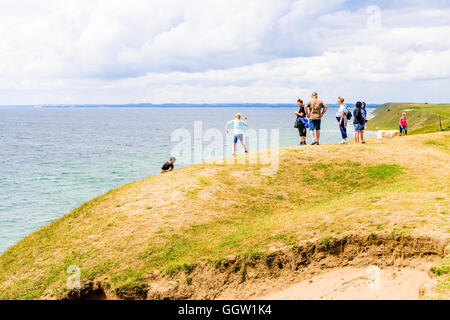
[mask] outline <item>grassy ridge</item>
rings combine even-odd
[[[440,130],[439,123],[439,116],[441,117],[442,129],[446,131],[450,130],[450,105],[446,104],[425,104],[403,103],[387,103],[378,107],[375,112],[375,117],[368,122],[367,127],[370,130],[376,130],[380,129],[387,130],[397,130],[399,121],[403,111],[407,113],[408,127],[408,133],[414,134],[436,132]]]
[[[297,244],[305,240],[315,240],[330,244],[332,238],[352,233],[367,235],[387,234],[396,235],[426,235],[447,239],[449,235],[449,172],[443,164],[449,159],[450,133],[426,134],[393,140],[393,145],[330,145],[281,148],[280,153],[280,167],[274,176],[261,176],[262,164],[247,164],[247,156],[238,156],[232,164],[201,164],[177,170],[169,174],[155,176],[120,187],[90,201],[27,237],[0,256],[0,299],[33,299],[59,297],[66,292],[67,268],[72,265],[80,267],[82,280],[99,280],[107,287],[130,290],[147,285],[146,275],[155,269],[168,274],[176,270],[190,270],[198,261],[218,262],[228,255],[253,256],[266,255],[273,247]],[[440,294],[447,296],[448,278],[440,274]],[[435,267],[443,275],[445,266]]]

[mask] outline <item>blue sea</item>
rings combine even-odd
[[[132,181],[158,174],[163,163],[167,160],[177,142],[171,141],[171,134],[178,129],[186,129],[193,134],[194,122],[201,121],[203,132],[211,128],[216,128],[224,132],[226,123],[237,111],[249,117],[249,129],[270,129],[279,129],[281,147],[298,144],[298,132],[293,127],[297,106],[256,106],[246,105],[223,107],[186,106],[170,107],[121,107],[117,106],[99,107],[0,107],[0,253],[27,235],[63,215],[84,202],[111,189]],[[330,106],[322,122],[321,143],[338,143],[341,139],[335,117],[336,107]],[[353,133],[353,127],[349,124],[349,134]],[[185,164],[176,162],[176,169]],[[229,148],[224,155],[232,153]]]

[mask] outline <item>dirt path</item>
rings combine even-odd
[[[366,268],[340,268],[314,277],[308,280],[302,281],[284,290],[266,295],[257,299],[266,299],[281,300],[290,299],[294,300],[327,299],[331,300],[338,299],[357,299],[361,300],[368,299],[375,299],[392,300],[399,299],[403,300],[414,299],[419,299],[419,290],[421,286],[429,280],[427,273],[421,270],[406,268],[396,268],[380,269],[374,266]]]

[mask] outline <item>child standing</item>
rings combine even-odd
[[[403,135],[403,131],[405,136],[407,135],[407,124],[406,113],[404,112],[403,111],[402,116],[399,121],[399,125],[400,135],[401,136]]]
[[[232,155],[235,155],[236,144],[238,140],[239,140],[241,144],[244,149],[245,153],[248,153],[247,149],[244,143],[244,135],[245,127],[247,127],[248,126],[247,117],[244,117],[244,120],[241,119],[242,117],[240,113],[237,113],[234,120],[229,121],[226,125],[226,132],[228,135],[229,131],[229,126],[233,127],[234,134],[233,147],[233,151]]]

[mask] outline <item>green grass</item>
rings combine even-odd
[[[425,146],[426,145],[439,146],[445,146],[445,144],[434,140],[428,140],[424,141]]]
[[[439,117],[441,118],[442,130],[446,131],[450,130],[450,104],[426,104],[404,103],[388,103],[379,106],[375,112],[375,117],[370,120],[367,125],[367,130],[376,130],[380,129],[387,130],[398,130],[399,125],[398,125],[402,112],[406,112],[408,124],[408,134],[416,134],[436,132],[440,130],[439,123]]]
[[[425,297],[429,299],[440,300],[449,300],[450,294],[450,248],[447,248],[447,255],[437,264],[431,268],[431,272],[435,274],[436,278],[432,280],[433,284],[430,296]]]
[[[320,238],[319,243],[323,245],[328,249],[333,249],[335,247],[335,243],[331,238],[331,236],[327,235]]]
[[[271,194],[285,189],[287,185],[303,182],[301,178],[307,171],[312,178],[312,189],[311,194],[324,205],[329,202],[325,200],[338,199],[347,192],[360,188],[369,189],[377,185],[395,182],[391,180],[402,173],[402,166],[384,164],[371,167],[365,167],[358,163],[348,161],[331,163],[327,165],[317,164],[305,167],[310,169],[299,172],[299,177],[282,167],[276,176],[267,179],[272,180],[272,188],[264,188],[253,186],[240,187],[238,194],[230,190],[237,203],[246,204],[233,209],[233,215],[226,219],[222,219],[203,224],[195,225],[165,239],[155,239],[150,248],[145,250],[141,256],[145,262],[145,269],[161,268],[168,265],[172,268],[185,264],[193,264],[202,260],[215,260],[230,254],[245,256],[250,252],[259,252],[268,248],[268,244],[273,240],[278,239],[287,244],[295,244],[298,240],[294,233],[285,233],[274,237],[269,235],[272,230],[282,230],[286,222],[283,217],[276,214],[289,208],[289,199],[281,199],[275,203]],[[328,248],[333,248],[334,243],[328,236],[319,240]],[[297,220],[303,215],[305,211],[294,211],[290,214],[292,219]],[[317,202],[303,203],[310,208],[315,206]],[[319,227],[324,231],[329,231],[332,226]],[[307,183],[311,183],[310,178],[305,178]],[[387,178],[392,178],[386,183]]]
[[[136,290],[148,284],[147,273],[157,270],[168,276],[181,272],[186,274],[185,282],[190,284],[192,269],[202,261],[216,265],[231,255],[241,257],[240,275],[243,281],[247,278],[247,264],[256,259],[264,261],[274,246],[296,246],[305,241],[317,242],[331,250],[335,245],[333,238],[350,233],[375,236],[379,234],[406,235],[426,235],[428,230],[448,234],[448,216],[442,213],[449,207],[447,187],[448,170],[441,165],[448,157],[441,146],[422,143],[429,140],[442,143],[446,149],[450,143],[446,133],[407,138],[400,149],[387,145],[349,146],[321,146],[316,156],[310,152],[291,153],[288,148],[281,156],[279,171],[273,176],[259,175],[261,166],[246,164],[195,166],[177,170],[170,174],[155,176],[120,187],[90,201],[27,237],[0,256],[0,299],[37,299],[45,296],[58,297],[65,292],[66,270],[69,265],[80,266],[83,280],[101,281],[104,286],[120,290]],[[165,205],[161,206],[156,199],[172,195],[159,188],[168,184],[175,190],[173,198],[164,199]],[[433,146],[435,153],[416,153],[418,145],[427,150]],[[427,172],[416,169],[419,162],[429,164]],[[209,176],[201,176],[205,167],[215,168]],[[442,274],[448,269],[441,266],[435,272]],[[233,173],[246,171],[245,179]],[[120,202],[120,212],[115,208]]]
[[[402,174],[404,168],[398,165],[381,164],[381,165],[374,166],[368,167],[366,168],[367,174],[370,178],[380,180],[388,179],[396,177]]]
[[[132,290],[136,288],[140,288],[145,286],[144,277],[143,272],[137,271],[130,268],[126,268],[125,270],[112,276],[111,278],[111,282],[113,286],[122,290]]]
[[[210,179],[206,177],[198,177],[198,180],[201,186],[204,187],[211,186],[212,184],[211,179]]]
[[[431,270],[436,276],[440,276],[449,274],[450,272],[450,255],[447,255],[439,264],[432,267]]]

